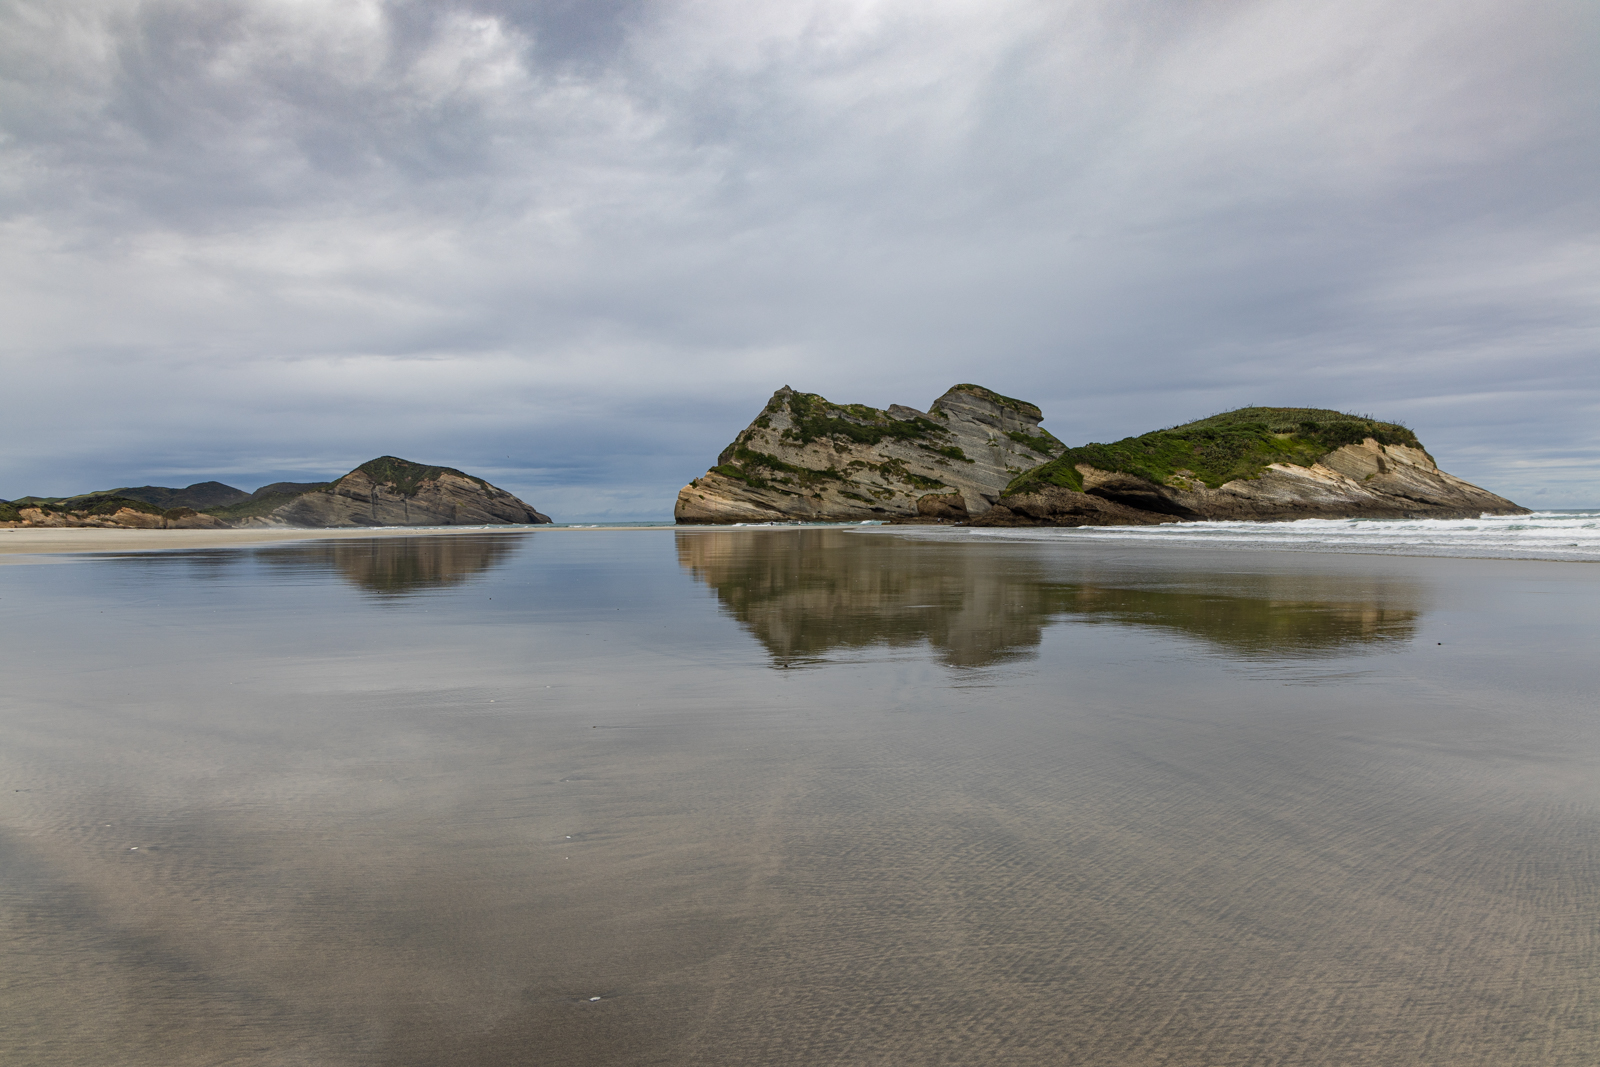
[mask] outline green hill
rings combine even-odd
[[[214,508],[236,503],[248,499],[250,495],[241,490],[217,481],[209,481],[190,485],[182,489],[150,485],[135,487],[126,487],[110,490],[105,494],[138,500],[165,509],[185,507],[198,511],[210,511]]]
[[[1086,464],[1102,470],[1129,473],[1160,485],[1183,471],[1214,490],[1229,481],[1257,477],[1273,462],[1309,466],[1335,449],[1371,438],[1385,445],[1395,444],[1422,449],[1414,433],[1402,425],[1325,409],[1249,407],[1107,444],[1093,443],[1069,449],[1057,458],[1018,476],[1005,488],[1007,496],[1051,485],[1082,492],[1083,480],[1075,465]]]

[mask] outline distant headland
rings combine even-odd
[[[1280,521],[1307,518],[1469,518],[1484,514],[1524,514],[1529,510],[1442,471],[1412,431],[1401,425],[1326,409],[1249,407],[1115,442],[1069,448],[1040,426],[1040,408],[974,384],[953,386],[924,411],[898,405],[881,410],[781,388],[718,458],[716,465],[679,491],[674,518],[684,524],[820,521],[962,522],[977,526],[1141,525],[1200,520]]]
[[[179,489],[155,486],[128,487],[64,498],[27,497],[0,503],[0,527],[83,527],[165,529],[216,529],[261,527],[322,528],[526,524],[549,524],[551,519],[508,492],[454,468],[419,464],[390,455],[366,462],[334,481],[315,483],[274,482],[251,493],[211,480]]]

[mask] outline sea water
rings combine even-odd
[[[1281,551],[1339,552],[1458,557],[1600,561],[1600,510],[1560,510],[1513,516],[1481,516],[1473,519],[1441,520],[1308,519],[1278,523],[1242,522],[1190,522],[1148,527],[1092,527],[1072,529],[970,529],[965,532],[974,538],[1084,541],[1234,547]]]
[[[1600,1060],[1600,736],[1592,655],[1600,629],[1600,568],[1582,562],[1314,551],[1287,526],[1214,534],[1190,530],[1022,532],[868,529],[533,530],[88,557],[0,570],[0,1062],[11,1064],[1380,1064],[1585,1065]],[[1534,516],[1483,525],[1501,539],[1591,520]]]

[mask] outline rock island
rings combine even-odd
[[[1202,520],[1280,521],[1307,518],[1457,519],[1489,514],[1524,514],[1528,509],[1441,470],[1413,432],[1402,425],[1321,408],[1248,407],[1112,443],[1067,447],[1042,427],[1040,408],[973,384],[955,385],[924,412],[896,405],[884,410],[835,402],[784,387],[720,455],[716,466],[680,490],[674,515],[679,523],[740,523],[784,521],[950,521],[982,526],[1141,525]]]

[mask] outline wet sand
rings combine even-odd
[[[1122,551],[932,544],[831,531],[699,531],[620,538],[427,538],[138,556],[5,571],[0,720],[0,1059],[9,1064],[1534,1064],[1588,1066],[1600,1052],[1600,774],[1589,653],[1600,626],[1595,568],[1576,564]]]
[[[498,530],[480,528],[380,529],[304,529],[160,530],[77,528],[15,528],[0,529],[0,564],[30,561],[4,558],[8,556],[74,553],[158,551],[206,549],[317,540],[367,540],[381,538],[496,533],[525,533],[529,528]]]
[[[673,529],[669,525],[657,527],[606,527],[600,526],[502,527],[354,528],[329,529],[263,528],[228,530],[158,530],[79,528],[34,528],[20,527],[0,529],[0,564],[42,562],[34,557],[78,553],[166,551],[225,548],[307,541],[367,541],[375,538],[442,537],[469,535],[507,536],[540,531],[620,532],[653,529]]]

